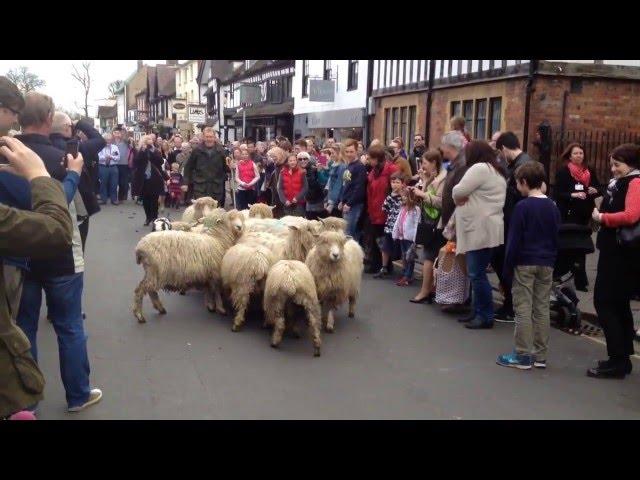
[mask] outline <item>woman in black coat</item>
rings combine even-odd
[[[146,218],[145,227],[152,222],[158,217],[159,202],[159,197],[164,194],[165,176],[163,172],[163,160],[159,151],[152,146],[152,137],[146,136],[141,141],[141,147],[134,160],[134,174],[132,188],[135,194],[142,197]]]
[[[587,164],[583,146],[578,143],[571,143],[560,157],[567,163],[556,173],[554,193],[555,200],[561,214],[562,222],[572,224],[589,225],[596,198],[602,196],[602,186],[598,180],[595,170]],[[582,291],[587,291],[588,281],[585,266],[585,256],[582,256],[573,269],[576,288]]]

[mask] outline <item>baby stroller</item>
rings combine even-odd
[[[553,280],[550,303],[550,308],[557,327],[574,334],[580,334],[581,322],[581,313],[577,306],[579,301],[574,289],[572,269],[580,255],[593,253],[595,250],[592,238],[592,230],[590,226],[571,224],[560,225],[557,260],[554,266]]]

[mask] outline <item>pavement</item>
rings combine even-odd
[[[148,323],[138,325],[131,312],[133,290],[142,277],[142,269],[135,263],[134,247],[145,233],[143,208],[130,202],[117,206],[106,205],[101,213],[92,218],[87,247],[84,300],[92,383],[104,391],[103,401],[81,413],[67,414],[60,376],[55,332],[42,314],[38,339],[40,363],[47,379],[46,396],[39,409],[40,419],[473,419],[640,419],[640,362],[634,358],[634,373],[622,381],[586,378],[585,370],[607,354],[603,345],[592,338],[572,335],[552,329],[547,370],[520,371],[495,365],[496,356],[512,349],[513,324],[497,324],[493,330],[469,331],[436,306],[410,304],[418,287],[396,287],[391,280],[377,280],[365,274],[355,319],[348,319],[344,308],[337,315],[335,334],[323,334],[322,356],[314,359],[309,338],[285,338],[279,351],[269,347],[269,333],[261,329],[259,318],[250,318],[243,332],[231,332],[231,318],[207,312],[200,292],[190,292],[186,295],[160,293],[168,315],[157,315],[147,297],[143,304]]]

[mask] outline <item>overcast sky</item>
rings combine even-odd
[[[80,84],[71,76],[72,66],[76,65],[80,69],[84,60],[0,60],[0,75],[5,75],[10,70],[22,66],[28,67],[29,71],[38,75],[47,84],[39,90],[51,96],[56,104],[62,106],[68,110],[81,112],[84,104],[84,91]],[[137,60],[90,60],[91,87],[89,97],[89,114],[93,116],[96,112],[97,106],[102,104],[109,95],[108,88],[109,83],[116,80],[125,80],[136,70]],[[153,65],[166,62],[165,60],[144,60],[145,65]]]

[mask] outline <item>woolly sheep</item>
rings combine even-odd
[[[165,314],[166,310],[159,299],[158,290],[173,291],[185,291],[190,288],[205,288],[205,305],[211,311],[215,310],[222,314],[226,313],[222,302],[220,270],[224,254],[235,242],[240,234],[232,223],[233,214],[217,212],[215,216],[207,217],[206,234],[196,234],[170,230],[150,233],[141,239],[136,247],[136,261],[143,266],[145,273],[144,277],[135,290],[133,312],[140,324],[146,321],[142,312],[143,295],[148,294],[155,309],[161,314]]]
[[[270,206],[266,204],[262,203],[257,203],[255,204],[249,205],[249,212],[248,214],[249,218],[253,218],[272,219],[273,217],[273,210],[276,206]]]
[[[328,230],[345,232],[347,224],[346,220],[338,217],[328,217],[323,219],[319,219],[321,226],[321,231],[330,231]]]
[[[296,260],[303,261],[313,245],[314,240],[313,233],[308,225],[302,228],[290,227],[288,237],[283,238],[264,232],[248,232],[243,234],[236,245],[225,254],[222,264],[222,279],[225,291],[229,293],[230,298],[236,312],[232,328],[233,331],[238,331],[245,322],[245,316],[251,297],[260,298],[264,290],[264,284],[269,270],[278,260]]]
[[[314,347],[314,356],[320,356],[321,340],[320,327],[321,323],[320,314],[320,308],[314,279],[309,269],[305,263],[295,260],[280,260],[268,272],[264,290],[263,307],[265,314],[265,325],[273,327],[271,346],[277,348],[281,342],[285,327],[285,314],[287,321],[291,326],[295,326],[295,306],[304,309],[308,320],[309,328]]]
[[[315,245],[308,254],[305,262],[309,268],[315,280],[317,292],[321,307],[322,317],[322,323],[327,332],[334,332],[334,315],[333,311],[346,301],[349,301],[348,317],[355,317],[355,307],[359,292],[363,267],[363,251],[356,243],[357,248],[344,248],[348,241],[347,237],[342,232],[327,231],[319,234]]]
[[[210,197],[202,197],[192,201],[192,204],[185,210],[182,216],[182,221],[189,223],[193,223],[197,221],[201,218],[209,215],[212,211],[218,207],[218,201]]]

